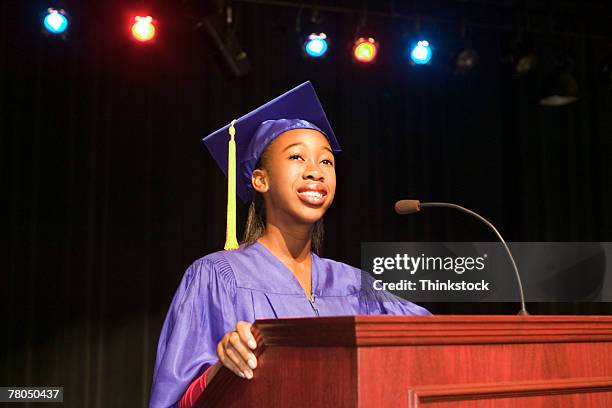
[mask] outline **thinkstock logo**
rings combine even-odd
[[[373,293],[385,291],[413,301],[430,302],[476,301],[515,302],[519,300],[517,279],[509,258],[502,245],[495,242],[370,242],[362,244],[362,258],[361,267],[364,272],[361,290]],[[509,244],[520,272],[527,301],[555,302],[612,301],[612,242],[590,242],[585,243],[567,242],[516,242]]]

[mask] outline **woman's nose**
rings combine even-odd
[[[323,178],[323,174],[320,170],[318,166],[315,164],[309,164],[305,170],[304,177],[308,179],[315,180],[322,180]]]

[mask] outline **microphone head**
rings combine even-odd
[[[395,209],[396,213],[402,215],[415,213],[420,211],[420,200],[400,200],[395,203]]]

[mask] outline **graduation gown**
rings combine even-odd
[[[237,250],[215,252],[197,260],[187,269],[173,299],[163,325],[158,345],[149,408],[174,407],[192,381],[217,361],[216,346],[223,336],[234,329],[238,321],[253,322],[257,319],[270,318],[389,314],[394,315],[429,315],[428,310],[386,292],[372,290],[371,276],[357,268],[312,254],[312,289],[314,304],[310,302],[302,287],[291,271],[263,245],[258,242],[249,246],[242,246]]]

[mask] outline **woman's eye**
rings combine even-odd
[[[332,161],[328,159],[325,159],[321,162],[327,165],[332,165],[333,167],[333,163]]]

